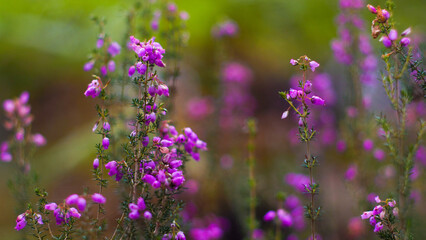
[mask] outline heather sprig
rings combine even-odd
[[[407,70],[414,71],[411,67],[413,61],[411,41],[408,36],[411,31],[410,27],[399,35],[395,27],[392,9],[394,5],[389,0],[387,4],[387,9],[383,9],[378,6],[367,5],[368,10],[375,15],[371,28],[373,38],[381,37],[380,40],[386,49],[382,57],[385,64],[386,72],[382,73],[382,84],[387,95],[395,112],[396,120],[394,123],[390,121],[383,115],[377,118],[378,123],[384,131],[387,146],[397,172],[396,177],[396,186],[397,198],[400,208],[400,231],[405,240],[411,234],[407,224],[409,216],[410,204],[409,198],[411,189],[411,179],[409,177],[414,165],[413,160],[413,156],[423,138],[426,126],[423,120],[420,120],[417,132],[417,138],[414,143],[410,143],[406,137],[407,125],[407,105],[412,101],[413,97],[410,89],[412,85],[410,81],[410,76],[406,77]]]
[[[366,220],[368,219],[371,226],[374,227],[374,231],[381,239],[390,240],[403,239],[397,225],[399,214],[399,210],[397,206],[397,202],[392,199],[387,199],[383,202],[377,195],[375,198],[376,205],[373,210],[364,212],[361,216],[361,219]]]
[[[282,120],[288,116],[290,108],[295,111],[299,118],[299,136],[302,142],[305,142],[306,146],[306,152],[303,166],[309,170],[309,184],[304,185],[305,191],[310,194],[310,202],[305,207],[306,215],[311,221],[311,236],[313,240],[317,239],[316,236],[315,223],[319,216],[321,208],[319,207],[315,207],[315,200],[314,202],[315,195],[319,194],[319,184],[314,181],[313,171],[314,167],[318,165],[318,161],[317,157],[311,154],[310,143],[313,139],[316,133],[316,132],[308,123],[308,119],[310,112],[311,104],[316,105],[325,106],[325,101],[320,97],[312,94],[312,85],[313,83],[306,78],[306,72],[309,68],[313,73],[316,68],[320,66],[317,62],[311,59],[305,55],[296,60],[291,58],[290,64],[294,66],[298,66],[303,73],[303,80],[299,82],[299,89],[291,89],[285,92],[279,92],[280,96],[291,106],[282,115]]]
[[[27,203],[30,198],[30,191],[37,179],[37,175],[31,172],[31,167],[30,162],[37,147],[45,146],[47,140],[39,133],[32,134],[31,129],[31,125],[33,120],[33,116],[31,113],[31,107],[29,103],[30,94],[25,90],[20,96],[14,99],[10,99],[4,100],[3,104],[6,120],[5,118],[4,126],[7,130],[12,132],[12,137],[7,141],[2,142],[0,146],[0,160],[11,164],[15,172],[14,179],[9,181],[8,185],[14,196],[18,204],[17,209],[19,211],[24,211]]]

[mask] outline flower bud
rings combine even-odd
[[[93,162],[93,168],[96,169],[99,167],[99,159],[97,158],[95,158]]]
[[[390,48],[392,46],[392,42],[387,36],[383,36],[379,41],[381,41],[386,48]]]
[[[391,29],[388,35],[388,36],[391,41],[395,41],[398,37],[398,34],[396,30],[395,29]]]
[[[130,77],[134,75],[136,69],[135,66],[131,66],[128,71],[128,76]]]
[[[382,9],[382,14],[386,21],[387,20],[390,18],[390,14],[386,9]]]
[[[312,83],[308,80],[307,80],[304,86],[304,89],[303,89],[306,94],[307,94],[311,93],[312,89]]]
[[[105,137],[102,141],[102,145],[104,149],[108,149],[110,144],[110,142],[109,138]]]
[[[311,99],[311,102],[315,105],[325,105],[325,101],[321,98],[317,96],[313,96]]]
[[[93,203],[94,202],[100,204],[105,204],[106,202],[106,198],[102,195],[98,193],[94,193],[92,196]]]
[[[377,14],[377,11],[375,7],[369,4],[368,3],[367,7],[370,12],[374,14]]]
[[[411,41],[410,38],[406,37],[402,38],[400,42],[401,46],[403,46],[404,47],[409,45]]]

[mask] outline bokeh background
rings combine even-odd
[[[291,77],[296,71],[288,63],[290,59],[306,54],[320,63],[322,71],[330,74],[333,84],[337,88],[346,76],[342,72],[342,66],[335,62],[329,42],[338,35],[335,20],[338,13],[338,2],[334,0],[300,0],[296,1],[270,0],[186,0],[176,2],[178,8],[187,11],[190,16],[187,25],[190,37],[184,56],[174,115],[181,127],[195,123],[194,130],[201,132],[208,126],[190,120],[186,110],[187,98],[199,96],[220,97],[217,87],[219,80],[218,64],[214,56],[218,50],[217,40],[211,36],[212,26],[223,19],[233,19],[239,26],[239,34],[225,44],[232,57],[250,67],[254,76],[251,91],[257,102],[254,115],[258,120],[257,158],[260,202],[258,209],[259,221],[268,208],[273,208],[274,196],[277,191],[287,191],[282,176],[300,166],[296,163],[301,157],[293,152],[288,137],[289,125],[295,125],[295,121],[281,121],[280,117],[286,106],[276,92],[287,89]],[[132,1],[46,0],[24,0],[6,1],[2,0],[0,6],[0,99],[12,98],[27,89],[31,95],[30,101],[35,119],[32,130],[45,134],[48,144],[36,153],[32,166],[40,174],[40,184],[47,188],[53,201],[62,199],[70,193],[81,192],[82,186],[91,186],[90,167],[95,154],[96,136],[90,130],[96,117],[93,104],[83,94],[91,75],[83,71],[82,67],[95,43],[98,32],[90,17],[98,16],[107,18],[106,32],[120,40],[124,30],[126,12]],[[318,174],[326,196],[321,198],[326,212],[321,223],[325,239],[345,239],[346,225],[342,223],[359,213],[344,210],[351,203],[351,194],[341,179],[350,160],[336,154],[328,154],[321,166]],[[233,209],[236,199],[244,200],[243,191],[238,189],[238,184],[245,184],[244,180],[238,180],[231,184],[234,189],[226,189],[197,198],[205,204],[203,211],[226,217],[238,223],[236,215],[241,210]],[[0,239],[19,239],[13,230],[16,214],[13,208],[13,199],[6,186],[7,179],[12,177],[7,165],[0,162]],[[422,0],[396,0],[395,14],[400,30],[412,25],[414,31],[421,34],[426,31],[424,10],[426,2]],[[237,167],[245,168],[243,154],[239,154],[240,160],[234,159],[233,173],[223,168],[223,178],[230,182]],[[208,165],[201,162],[190,166],[189,170],[194,177],[200,179]],[[372,107],[379,110],[389,104],[381,91]],[[234,223],[229,239],[242,239],[242,230]],[[209,189],[209,183],[216,181],[213,175],[210,179],[201,179],[199,189]],[[241,133],[238,145],[245,151],[246,137]],[[339,88],[338,98],[349,93],[350,89]],[[7,132],[0,128],[0,141],[8,138]],[[220,157],[213,154],[209,157],[219,165]],[[381,45],[374,40],[375,51],[379,54]],[[365,18],[368,22],[373,16],[365,10]],[[417,228],[426,226],[424,218],[418,223]],[[371,4],[384,5],[383,1],[372,1]],[[422,232],[417,239],[426,238]]]

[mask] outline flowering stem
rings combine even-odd
[[[316,212],[314,206],[314,197],[316,189],[317,188],[313,187],[314,183],[313,178],[313,167],[315,166],[315,162],[312,159],[310,149],[310,142],[312,135],[307,133],[309,132],[307,120],[308,114],[307,115],[308,110],[308,106],[305,101],[305,97],[303,95],[302,99],[303,109],[304,111],[302,117],[303,124],[305,136],[304,137],[305,142],[306,146],[306,154],[307,166],[309,170],[309,174],[310,182],[309,191],[311,195],[310,201],[311,200],[309,208],[311,221],[311,230],[312,240],[315,240],[315,226]],[[306,83],[306,71],[304,71],[303,74],[303,94],[305,94],[304,87]]]

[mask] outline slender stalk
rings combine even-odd
[[[255,213],[256,201],[256,184],[254,171],[255,163],[255,144],[256,128],[256,124],[254,119],[249,119],[247,122],[247,126],[249,131],[248,148],[248,157],[247,162],[248,166],[249,182],[250,193],[249,202],[249,232],[250,236],[249,239],[253,239],[253,233],[256,227],[256,217]]]
[[[305,101],[305,97],[303,95],[302,102],[304,110],[302,117],[303,124],[304,128],[305,137],[306,151],[307,166],[309,170],[310,187],[310,207],[309,207],[311,222],[311,230],[312,240],[315,240],[315,223],[316,215],[314,199],[315,191],[312,187],[314,183],[313,176],[313,168],[315,164],[312,160],[310,149],[310,143],[311,137],[308,133],[308,126],[307,119],[308,115],[306,114],[308,110],[308,107]],[[303,75],[303,94],[305,94],[304,88],[306,81],[306,73],[304,70]]]

